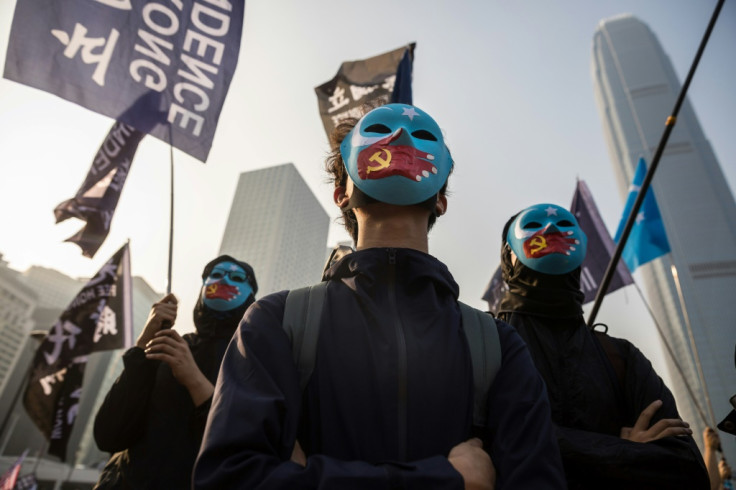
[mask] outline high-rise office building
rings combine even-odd
[[[27,415],[21,401],[27,380],[25,376],[39,343],[28,335],[33,330],[47,332],[75,296],[87,284],[87,279],[75,279],[52,269],[34,266],[23,272],[10,269],[0,256],[0,333],[6,341],[0,352],[0,376],[5,357],[14,361],[9,369],[6,383],[0,382],[0,419],[4,423],[0,435],[0,455],[14,458],[28,448],[31,459],[40,453],[43,459],[46,446],[44,437]],[[68,463],[92,467],[71,478],[73,482],[90,484],[96,481],[100,464],[105,462],[110,456],[97,448],[93,438],[93,421],[98,408],[115,380],[122,370],[122,350],[91,353],[85,369],[83,389],[76,421],[68,445]],[[132,277],[134,339],[143,328],[152,304],[163,295],[155,291],[141,277]],[[41,483],[70,479],[70,468],[55,461],[56,457],[50,457],[36,471]]]
[[[734,349],[736,334],[733,322],[736,317],[736,204],[713,151],[700,126],[691,104],[686,97],[652,181],[652,188],[658,202],[672,252],[639,268],[651,308],[675,353],[675,359],[667,358],[674,391],[682,417],[692,424],[695,440],[701,445],[703,425],[721,421],[730,411],[729,397],[736,394],[736,372],[734,368]],[[671,62],[652,31],[641,21],[628,14],[601,21],[594,37],[592,59],[594,90],[620,193],[625,199],[638,159],[643,156],[649,164],[664,132],[666,119],[672,112],[681,87]],[[730,461],[736,460],[736,440],[721,436],[724,453]],[[688,396],[687,385],[692,388],[695,396]],[[685,372],[684,378],[678,373],[677,364]],[[705,380],[706,392],[700,378]],[[708,399],[713,410],[710,414]]]
[[[305,286],[319,281],[325,262],[325,254],[330,218],[302,178],[293,164],[289,163],[253,171],[241,173],[236,190],[219,252],[247,262],[254,268],[259,288],[258,297],[277,291]]]
[[[5,388],[14,385],[11,375],[20,353],[21,349],[33,326],[32,316],[36,307],[37,297],[36,293],[22,282],[17,272],[9,268],[0,253],[0,337],[2,341],[0,345],[0,393],[5,392]],[[9,407],[10,401],[7,397],[3,397],[0,403],[0,414],[5,413]]]

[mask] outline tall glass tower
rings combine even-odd
[[[736,297],[736,204],[717,160],[701,128],[691,105],[686,98],[652,181],[672,252],[639,268],[650,305],[674,352],[676,359],[667,358],[675,396],[682,417],[690,423],[696,440],[701,445],[704,426],[722,420],[730,411],[729,397],[736,394],[736,371],[734,364]],[[592,72],[595,94],[621,197],[625,199],[638,159],[643,156],[650,163],[681,88],[671,62],[649,27],[629,14],[601,21],[594,37],[592,59]],[[721,432],[722,446],[727,459],[736,462],[736,441],[733,436]],[[680,365],[685,374],[684,379],[675,368]],[[694,396],[688,394],[687,385],[693,388]]]
[[[258,297],[277,291],[309,285],[319,281],[325,262],[325,254],[330,218],[292,163],[241,173],[220,248],[220,254],[227,254],[248,263],[254,268],[259,288]]]

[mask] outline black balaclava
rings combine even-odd
[[[579,267],[568,273],[559,275],[547,274],[535,271],[527,267],[519,260],[512,264],[511,249],[506,240],[509,227],[518,215],[518,213],[509,219],[504,227],[502,236],[501,259],[502,276],[509,288],[500,304],[498,314],[505,312],[510,313],[514,312],[544,317],[565,318],[582,316],[582,303],[585,296],[580,289],[580,271]]]
[[[223,311],[216,311],[203,304],[201,293],[199,296],[193,312],[193,319],[198,335],[203,338],[230,338],[242,318],[245,311],[254,301],[258,288],[253,268],[248,263],[240,261],[228,255],[221,255],[210,262],[205,266],[202,275],[203,282],[209,276],[212,270],[220,262],[232,262],[243,268],[246,273],[247,281],[252,288],[253,292],[249,298],[240,306],[231,310]]]

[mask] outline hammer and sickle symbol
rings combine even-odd
[[[392,157],[391,152],[387,149],[381,149],[373,154],[369,159],[369,161],[378,163],[378,166],[367,166],[367,173],[378,171],[387,168],[390,164]],[[382,153],[385,152],[386,157],[384,159]]]
[[[530,241],[530,250],[532,254],[536,254],[547,247],[546,239],[542,236],[535,236]]]

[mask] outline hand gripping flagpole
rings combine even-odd
[[[603,299],[607,291],[639,211],[647,192],[671,132],[675,126],[678,114],[696,69],[725,0],[719,0],[712,15],[688,74],[682,86],[671,115],[666,118],[665,128],[651,163],[626,222],[621,236],[608,265],[596,296],[587,322],[588,326],[592,328]]]

